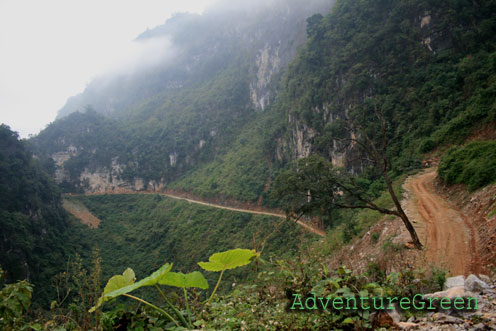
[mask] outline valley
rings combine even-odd
[[[231,330],[336,330],[417,329],[438,324],[439,328],[482,330],[496,326],[496,0],[465,1],[401,0],[219,0],[200,13],[179,12],[137,35],[133,43],[147,53],[153,44],[162,50],[138,59],[139,63],[131,68],[109,70],[89,81],[80,93],[68,98],[55,119],[37,134],[24,140],[6,124],[0,125],[0,320],[1,330],[176,330],[180,329]],[[312,295],[331,298],[413,297],[417,294],[451,296],[477,297],[482,308],[476,311],[399,309],[377,312],[352,309],[296,313],[287,307],[294,297]]]
[[[266,210],[259,210],[262,208],[249,208],[250,204],[245,204],[247,209],[227,206],[203,201],[197,198],[185,197],[185,194],[179,194],[155,192],[139,192],[139,194],[151,194],[165,196],[174,199],[183,200],[195,204],[221,209],[228,210],[236,212],[260,215],[272,216],[286,219],[286,215],[280,212],[274,211],[273,212]],[[69,203],[66,199],[64,203],[63,207],[70,213],[82,221],[82,223],[93,227],[97,227],[99,222],[97,218],[90,214],[85,213],[84,206]],[[322,237],[326,234],[324,231],[297,219],[295,223],[296,223],[308,231]],[[138,194],[134,191],[128,191],[128,192],[120,190],[117,194]],[[98,194],[88,194],[91,195],[107,195],[113,193],[100,193]],[[77,194],[76,194],[70,196],[82,196]]]

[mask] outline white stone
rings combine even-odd
[[[447,290],[454,287],[464,286],[465,278],[463,275],[458,275],[460,276],[452,277],[448,278],[445,282],[443,289],[446,290]]]
[[[472,274],[470,275],[469,275],[465,281],[465,288],[469,291],[475,292],[479,292],[490,287],[490,286],[476,276]]]

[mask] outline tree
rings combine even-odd
[[[357,110],[348,114],[347,118],[334,122],[333,139],[339,143],[341,151],[355,149],[364,164],[374,172],[378,178],[382,178],[394,204],[394,209],[383,208],[374,203],[374,197],[369,191],[363,180],[359,176],[348,173],[344,168],[337,168],[321,156],[315,155],[299,160],[295,171],[287,171],[283,173],[276,179],[275,194],[285,204],[288,215],[293,214],[297,219],[313,212],[324,212],[330,214],[333,208],[360,209],[369,209],[377,211],[383,214],[393,215],[400,218],[411,236],[412,244],[420,250],[422,246],[415,230],[403,209],[393,187],[392,181],[389,175],[390,165],[387,155],[389,145],[394,139],[389,136],[399,136],[391,131],[391,126],[387,125],[386,116],[373,104]],[[366,127],[363,123],[367,123]]]

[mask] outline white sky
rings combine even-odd
[[[148,28],[152,28],[163,23],[173,13],[186,11],[200,13],[214,0],[79,0],[0,0],[0,122],[8,125],[23,137],[37,133],[55,119],[56,113],[65,103],[68,97],[83,91],[87,83],[95,76],[122,59],[131,48],[131,41]]]

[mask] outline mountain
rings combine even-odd
[[[63,197],[75,205],[82,204],[102,223],[84,234],[91,239],[91,246],[100,246],[105,279],[132,265],[141,276],[171,261],[186,273],[199,267],[197,262],[220,250],[249,245],[264,253],[246,287],[236,283],[248,274],[242,270],[228,277],[234,291],[205,308],[196,292],[195,327],[210,328],[256,329],[267,323],[278,329],[307,329],[310,318],[316,329],[369,329],[377,326],[368,312],[351,310],[309,314],[289,314],[285,307],[295,294],[317,293],[324,296],[372,296],[379,292],[399,298],[442,290],[451,264],[462,264],[458,272],[484,273],[494,260],[496,208],[494,203],[496,136],[496,0],[419,0],[348,0],[303,2],[275,0],[267,2],[221,2],[201,15],[177,14],[163,25],[143,33],[135,41],[151,53],[94,80],[81,95],[70,98],[55,121],[27,143],[35,158],[8,128],[2,128],[2,199],[5,231],[11,231],[1,251],[18,254],[2,257],[22,278],[28,269],[17,268],[11,256],[36,266],[29,258],[41,252],[26,243],[37,242],[43,248],[46,233],[67,232],[57,190],[40,165],[47,169],[63,191],[74,193],[169,193],[194,198],[183,202],[160,194],[73,194]],[[276,196],[278,182],[302,179],[303,217],[312,215],[327,226],[327,235],[318,240],[279,218],[223,210],[226,204],[255,209],[288,207]],[[413,250],[403,225],[393,212],[385,217],[376,210],[393,207],[392,190],[399,198],[415,228],[424,232],[421,237],[426,250]],[[146,311],[117,309],[101,314],[108,323],[144,321],[149,329],[160,319]],[[385,151],[380,170],[359,145],[365,138]],[[72,242],[79,231],[52,239],[51,248],[57,253],[62,241]],[[319,197],[308,190],[305,179],[329,199],[319,206]],[[362,209],[365,193],[378,208]],[[494,323],[493,311],[486,319],[474,314],[474,320]],[[426,312],[408,311],[420,322]],[[349,180],[341,187],[331,184],[336,178]],[[383,173],[387,173],[392,184],[387,188]],[[125,279],[131,274],[127,271],[114,279]],[[440,165],[421,173],[422,166]],[[336,199],[344,209],[331,208]],[[291,193],[291,181],[281,187]],[[467,327],[472,321],[454,321]]]
[[[297,158],[316,153],[324,155],[336,165],[344,166],[350,171],[360,172],[366,164],[358,160],[352,151],[343,148],[343,144],[335,138],[335,124],[354,112],[363,113],[369,116],[362,125],[374,131],[374,110],[380,109],[389,124],[389,155],[393,162],[392,170],[398,173],[419,167],[424,154],[440,146],[460,143],[496,119],[494,94],[496,25],[494,1],[442,1],[339,1],[328,16],[314,15],[308,21],[309,41],[291,64],[282,88],[281,99],[288,121],[285,145],[291,156]]]
[[[31,141],[37,155],[49,155],[55,160],[57,181],[70,191],[162,190],[166,187],[188,191],[204,197],[220,197],[270,205],[270,184],[281,168],[291,160],[318,153],[353,172],[361,172],[365,166],[357,152],[346,148],[333,136],[336,122],[343,119],[346,113],[369,108],[373,102],[380,106],[391,127],[390,137],[399,137],[389,149],[396,174],[419,167],[423,154],[441,145],[461,142],[483,123],[494,120],[493,90],[494,62],[494,5],[491,1],[471,2],[458,1],[442,3],[423,1],[414,3],[383,1],[363,4],[353,1],[338,3],[328,16],[313,13],[319,11],[325,13],[331,4],[319,1],[304,5],[296,1],[271,1],[271,2],[230,5],[220,4],[201,15],[178,14],[159,27],[145,32],[137,38],[137,43],[158,42],[169,46],[163,59],[124,73],[105,75],[93,81],[81,95],[71,99],[59,113],[59,118]],[[305,20],[309,16],[306,26],[308,40],[298,53],[296,48],[305,41]]]
[[[72,190],[100,191],[124,189],[145,190],[160,190],[172,181],[228,152],[245,128],[255,125],[268,109],[277,95],[277,87],[283,72],[305,38],[305,19],[314,13],[328,11],[332,2],[317,0],[309,2],[273,0],[249,2],[222,2],[206,11],[203,15],[178,14],[169,19],[165,24],[140,35],[135,42],[145,48],[158,49],[158,59],[144,59],[132,68],[103,75],[91,82],[82,94],[70,99],[60,111],[58,119],[31,141],[37,155],[50,155],[57,164],[57,180]]]

